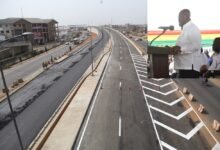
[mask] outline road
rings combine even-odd
[[[88,52],[88,46],[84,51],[80,60],[73,65],[70,64],[77,59],[75,57],[71,57],[63,62],[64,64],[69,61],[69,69],[65,71],[60,77],[54,80],[53,84],[43,90],[38,97],[35,98],[27,108],[20,112],[16,117],[23,142],[25,148],[27,148],[32,141],[47,121],[51,116],[62,101],[71,89],[76,83],[91,63],[91,56]],[[0,130],[0,149],[15,150],[19,149],[19,146],[13,123],[9,122],[5,127]],[[109,37],[107,33],[105,32],[103,40],[94,47],[93,52],[94,58],[102,52],[103,47],[108,41]],[[23,92],[23,95],[28,93],[28,85],[21,90]],[[56,72],[56,65],[55,67],[50,69],[44,74],[46,74],[52,71]],[[15,97],[11,101],[16,101],[20,97]],[[32,82],[37,82],[33,80]]]
[[[184,150],[188,149],[201,150],[209,149],[206,142],[197,134],[200,129],[204,127],[203,122],[193,123],[186,115],[193,112],[192,108],[185,110],[180,103],[185,98],[181,97],[177,97],[177,90],[172,81],[168,79],[151,79],[147,78],[146,66],[146,62],[141,55],[138,54],[134,47],[117,33],[113,31],[113,38],[114,44],[113,49],[103,82],[101,83],[103,87],[98,90],[97,97],[94,98],[86,117],[76,142],[74,144],[72,149],[81,150],[87,150],[91,149],[100,150],[118,150],[140,150],[149,149],[153,150],[162,149],[177,149]]]
[[[214,84],[210,82],[209,81],[208,86],[203,85],[201,79],[177,79],[175,80],[180,87],[187,87],[189,90],[196,98],[199,102],[200,103],[204,105],[208,113],[212,118],[213,119],[220,120],[220,108],[219,110],[220,102],[220,97],[219,90],[220,92],[220,87],[218,87]]]
[[[51,59],[51,56],[55,57],[60,56],[65,52],[69,50],[69,45],[61,45],[54,49],[40,55],[25,61],[11,68],[4,70],[5,77],[6,79],[7,85],[11,85],[17,80],[21,78],[23,78],[33,73],[40,68],[42,68],[42,62],[47,61]],[[0,82],[0,88],[3,89],[3,84],[1,79]],[[74,47],[76,46],[72,45],[70,46]]]

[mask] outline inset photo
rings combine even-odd
[[[197,78],[202,77],[206,82],[210,77],[220,75],[220,27],[220,22],[215,21],[220,18],[220,14],[218,11],[218,7],[219,1],[215,0],[211,2],[195,0],[196,1],[184,0],[180,1],[172,0],[162,1],[164,0],[148,0],[148,48],[148,52],[149,56],[148,61],[150,66],[149,69],[149,76],[153,78]]]

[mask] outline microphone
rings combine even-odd
[[[162,26],[158,27],[159,29],[168,30],[172,30],[170,31],[174,30],[174,26],[172,25],[168,26]]]

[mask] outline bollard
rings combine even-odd
[[[189,93],[187,88],[185,86],[183,89],[183,93],[186,94],[188,94]]]
[[[200,103],[198,110],[200,113],[204,113],[205,111],[205,109],[203,105],[201,104]]]
[[[195,101],[194,95],[190,94],[188,97],[189,100],[191,101]]]
[[[220,123],[216,120],[214,120],[213,123],[212,128],[213,126],[213,128],[217,133],[220,129]]]

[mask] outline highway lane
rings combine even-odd
[[[101,88],[96,99],[94,99],[95,103],[91,116],[87,116],[86,120],[89,119],[88,126],[84,124],[76,143],[73,149],[87,150],[88,149],[103,150],[103,149],[107,150],[118,149],[123,150],[123,149],[127,150],[132,149],[136,150],[147,149],[159,149],[157,140],[150,117],[149,113],[147,109],[144,97],[142,93],[141,86],[139,85],[137,76],[129,53],[128,48],[124,40],[120,37],[118,33],[112,32],[113,34],[114,45],[112,53],[103,83]],[[82,133],[85,128],[85,134]]]
[[[46,122],[50,117],[71,89],[79,79],[91,63],[91,57],[90,53],[85,53],[85,56],[77,63],[73,66],[66,72],[53,84],[37,98],[24,110],[16,117],[20,131],[21,135],[25,148],[27,148]],[[0,149],[15,150],[19,149],[18,139],[15,133],[14,126],[12,122],[8,123],[0,132]],[[100,54],[104,44],[101,43],[107,43],[109,38],[108,34],[105,31],[104,38],[93,50],[94,56]]]
[[[199,130],[204,128],[203,122],[193,122],[188,116],[189,113],[194,113],[193,109],[185,110],[180,102],[186,99],[177,96],[177,91],[173,82],[169,79],[163,79],[159,80],[147,78],[146,66],[146,62],[141,55],[139,55],[133,46],[127,42],[125,43],[118,34],[114,33],[114,40],[115,44],[110,61],[109,67],[107,69],[107,74],[104,78],[101,88],[96,99],[94,99],[95,103],[93,109],[90,108],[91,116],[87,116],[88,121],[87,125],[84,123],[76,143],[73,148],[78,150],[97,149],[95,150],[108,149],[127,149],[125,150],[134,149],[153,149],[176,149],[183,150],[187,149],[202,150],[210,149],[205,140],[200,137]]]

